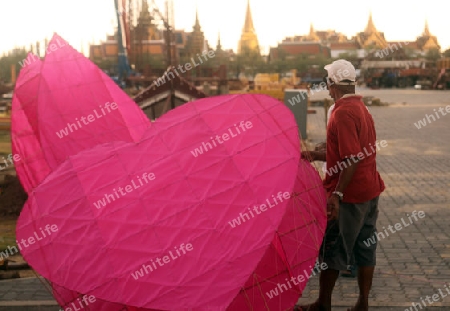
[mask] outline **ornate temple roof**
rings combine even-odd
[[[417,38],[417,44],[419,49],[423,51],[434,49],[436,49],[440,50],[440,46],[438,42],[437,37],[432,35],[429,29],[428,21],[425,21],[425,26],[422,35]]]
[[[198,8],[196,11],[196,15],[195,24],[194,24],[192,33],[189,36],[187,42],[187,54],[193,56],[197,53],[200,53],[206,49],[205,39],[204,34],[201,28],[198,15]]]
[[[310,30],[308,35],[304,37],[303,36],[303,41],[319,42],[321,41],[320,37],[319,37],[314,29],[312,22],[310,25]]]
[[[368,22],[364,32],[361,32],[356,35],[356,40],[360,46],[364,48],[371,47],[380,48],[384,48],[388,45],[385,39],[384,34],[383,32],[379,32],[376,28],[373,21],[372,17],[372,13],[370,13]]]

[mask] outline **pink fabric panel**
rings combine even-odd
[[[56,33],[48,45],[55,48],[47,54],[41,69],[41,82],[38,94],[37,112],[39,123],[39,135],[42,148],[50,167],[54,169],[69,156],[103,143],[114,141],[138,141],[151,123],[139,107],[108,77],[93,63],[75,50],[60,37]]]

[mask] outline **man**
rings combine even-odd
[[[368,298],[371,287],[376,259],[376,243],[367,247],[363,242],[376,234],[376,222],[378,214],[378,200],[385,187],[376,167],[376,134],[373,118],[362,101],[361,96],[355,94],[356,72],[352,64],[345,60],[338,60],[324,67],[328,72],[327,83],[330,96],[335,100],[335,107],[331,115],[327,129],[327,141],[326,152],[314,151],[302,153],[302,157],[314,161],[326,161],[327,169],[324,185],[327,192],[327,210],[328,222],[326,231],[319,255],[321,260],[326,263],[329,268],[321,272],[319,298],[312,304],[305,306],[295,306],[294,310],[303,311],[331,311],[331,299],[334,286],[340,270],[348,270],[350,266],[355,264],[359,267],[358,274],[359,297],[354,307],[347,310],[354,311],[368,311]]]

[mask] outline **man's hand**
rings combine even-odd
[[[326,161],[326,156],[325,152],[313,151],[304,151],[302,152],[301,153],[301,158],[304,159],[308,160],[309,162],[318,161]]]
[[[339,198],[337,195],[333,194],[328,198],[327,203],[327,215],[328,221],[335,220],[337,220],[339,215]]]

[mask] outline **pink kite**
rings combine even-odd
[[[52,170],[69,156],[102,143],[113,141],[137,141],[151,124],[140,108],[105,74],[89,60],[75,50],[63,39],[55,34],[49,44],[48,53],[43,63],[30,53],[28,63],[19,76],[14,95],[12,113],[12,131],[13,151],[21,156],[22,162],[19,166],[19,177],[28,192],[49,173],[48,165]]]
[[[17,175],[23,187],[27,193],[31,192],[51,171],[43,153],[39,139],[39,135],[37,111],[37,97],[40,79],[40,70],[42,63],[39,57],[30,53],[24,63],[27,64],[20,72],[15,88],[12,102],[11,129],[12,151],[14,155],[20,156],[20,160],[15,162]]]
[[[95,146],[99,141],[98,137],[102,136],[103,142],[114,140],[132,141],[138,139],[146,128],[150,126],[150,122],[135,103],[121,90],[97,67],[67,44],[65,40],[55,35],[50,42],[48,52],[53,47],[58,47],[45,58],[46,69],[42,80],[41,70],[43,63],[37,55],[29,54],[19,75],[15,88],[12,106],[12,125],[11,130],[13,154],[20,156],[20,160],[15,163],[17,174],[20,181],[25,190],[29,193],[42,182],[52,170],[48,164],[55,160],[51,153],[42,151],[48,150],[49,146],[58,146],[64,137],[62,132],[62,138],[43,122],[46,117],[53,115],[44,111],[51,105],[41,98],[59,99],[55,94],[42,94],[51,92],[41,85],[41,81],[47,81],[49,76],[57,75],[61,78],[66,75],[70,76],[67,80],[52,84],[52,88],[64,89],[68,92],[77,93],[80,89],[79,81],[73,78],[67,70],[76,61],[80,74],[97,77],[98,81],[104,84],[103,88],[96,87],[90,91],[110,99],[110,102],[117,102],[120,115],[113,113],[105,118],[108,122],[94,122],[88,127],[92,134],[97,133],[86,139],[84,130],[77,131],[71,123],[73,133],[69,131],[71,148],[66,148],[59,150],[58,157],[64,159],[72,153],[77,153],[85,148]],[[59,107],[59,103],[53,104],[54,109],[68,108],[65,114],[67,118],[71,118],[75,121],[81,117],[75,110],[69,107],[74,107],[80,111],[98,111],[97,115],[101,115],[100,102],[93,98],[86,100],[79,93],[74,101],[58,100],[64,107]],[[76,299],[80,294],[67,291],[62,288],[56,291],[54,286],[54,297],[63,306]],[[52,121],[53,125],[64,124],[62,117],[56,121]],[[43,148],[42,137],[47,137],[47,149]],[[110,302],[104,310],[113,310]],[[123,309],[124,305],[118,305],[117,310]],[[102,301],[97,300],[96,306],[100,305]],[[71,110],[73,115],[68,114]]]
[[[100,299],[138,307],[168,310],[187,308],[198,310],[224,310],[243,292],[244,286],[272,244],[275,232],[285,222],[287,227],[308,225],[319,213],[303,214],[302,224],[283,221],[291,201],[290,196],[298,182],[299,155],[298,130],[293,116],[284,105],[269,97],[248,95],[212,98],[190,103],[171,111],[156,122],[138,143],[112,143],[101,145],[72,156],[62,164],[36,189],[23,210],[17,228],[18,239],[41,235],[41,240],[25,248],[24,256],[35,269],[51,281],[68,289],[92,295]],[[250,206],[259,206],[261,214],[239,225],[232,226],[230,222],[249,210]],[[300,199],[309,199],[321,191],[314,188],[300,188]],[[289,267],[291,262],[300,262],[294,251],[284,252],[285,265]],[[301,260],[314,262],[318,250],[312,247],[311,256]],[[294,237],[286,235],[284,240],[278,234],[279,243],[289,243]],[[320,229],[310,235],[320,234]]]

